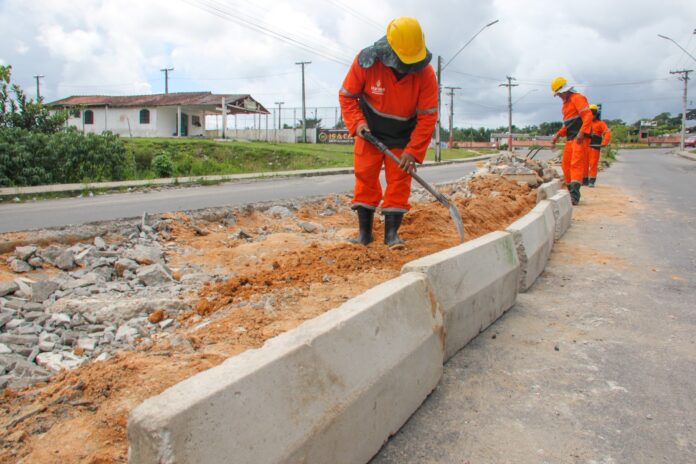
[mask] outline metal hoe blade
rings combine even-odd
[[[449,204],[449,211],[458,233],[462,244],[465,242],[465,230],[462,218],[456,206],[452,204]]]

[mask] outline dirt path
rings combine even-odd
[[[391,251],[379,241],[366,248],[344,241],[355,232],[355,220],[345,199],[327,198],[323,206],[333,208],[337,213],[326,217],[319,214],[320,208],[302,208],[295,218],[273,219],[253,211],[238,219],[237,225],[208,224],[204,235],[183,215],[173,215],[172,240],[184,253],[167,256],[171,265],[195,264],[209,270],[223,270],[234,277],[226,281],[205,285],[200,291],[195,309],[179,316],[181,326],[175,334],[160,334],[141,344],[137,351],[119,354],[107,361],[89,363],[73,371],[60,373],[49,382],[17,392],[6,390],[0,402],[4,431],[0,462],[51,463],[103,463],[127,461],[126,425],[129,411],[145,399],[161,392],[172,385],[247,349],[259,347],[267,340],[310,319],[381,282],[397,276],[404,263],[455,245],[458,239],[447,210],[434,203],[418,203],[404,221],[400,234],[409,244],[404,250]],[[474,198],[454,197],[465,223],[469,239],[503,228],[531,209],[535,205],[536,192],[495,176],[473,178],[469,186]],[[241,229],[266,236],[264,240],[249,242],[229,235]],[[375,237],[382,237],[384,227],[375,223]],[[307,222],[317,227],[312,233],[307,233]]]

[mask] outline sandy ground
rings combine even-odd
[[[345,239],[355,233],[356,219],[343,200],[335,215],[324,217],[313,207],[301,209],[296,218],[274,219],[252,210],[239,218],[237,225],[206,224],[207,235],[199,235],[184,214],[173,215],[172,240],[183,252],[167,256],[172,269],[190,262],[212,272],[223,271],[233,277],[227,281],[209,284],[201,289],[194,310],[179,316],[182,328],[173,336],[163,335],[140,345],[138,351],[122,353],[107,361],[90,363],[75,370],[58,374],[48,383],[17,392],[6,390],[0,401],[3,447],[0,451],[0,462],[47,463],[106,463],[127,461],[126,427],[129,411],[144,400],[189,377],[247,349],[259,347],[267,340],[337,306],[380,282],[397,276],[404,263],[458,244],[458,237],[447,210],[436,203],[418,203],[405,218],[399,235],[409,243],[405,249],[392,251],[382,244],[383,226],[375,220],[376,242],[367,247],[350,244]],[[469,186],[476,198],[454,198],[466,226],[468,240],[503,228],[530,210],[535,204],[536,192],[495,176],[473,178]],[[265,240],[249,242],[230,238],[230,234],[241,229],[248,232],[264,231]],[[299,221],[309,221],[320,226],[315,234],[302,232]],[[6,270],[0,268],[0,279],[5,278]],[[330,196],[324,204],[337,200]]]

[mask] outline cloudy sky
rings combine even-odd
[[[285,0],[0,0],[0,63],[12,64],[14,80],[35,95],[33,75],[43,74],[42,93],[49,101],[75,94],[131,94],[164,92],[163,67],[173,67],[169,91],[209,90],[228,93],[249,93],[270,109],[279,100],[288,108],[301,105],[301,76],[297,61],[312,61],[307,67],[307,107],[336,107],[337,93],[348,66],[357,51],[381,37],[390,18],[402,15],[416,16],[422,23],[429,49],[447,61],[484,25],[498,18],[499,22],[483,31],[445,70],[442,84],[460,87],[454,98],[455,126],[494,126],[507,125],[507,89],[498,86],[510,74],[520,86],[513,88],[514,124],[523,125],[559,119],[560,102],[550,94],[549,82],[555,75],[564,75],[594,102],[603,102],[605,118],[633,121],[662,112],[680,113],[682,85],[669,70],[696,68],[696,63],[671,42],[657,37],[658,33],[671,37],[696,57],[696,0],[585,0],[581,2],[538,0],[429,0]],[[689,106],[694,107],[696,87],[691,80]]]

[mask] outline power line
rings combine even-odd
[[[358,11],[352,8],[337,0],[329,0],[329,2],[363,22],[377,29],[377,30],[384,31],[385,29],[382,25],[362,14]]]
[[[181,0],[183,2],[207,12],[224,20],[232,22],[257,31],[281,41],[299,48],[334,62],[348,66],[350,65],[350,61],[345,56],[338,56],[334,52],[320,49],[291,36],[287,33],[278,31],[277,28],[271,29],[271,26],[264,25],[261,21],[239,12],[233,13],[229,11],[224,7],[216,4],[210,0]],[[349,59],[352,60],[352,55]]]

